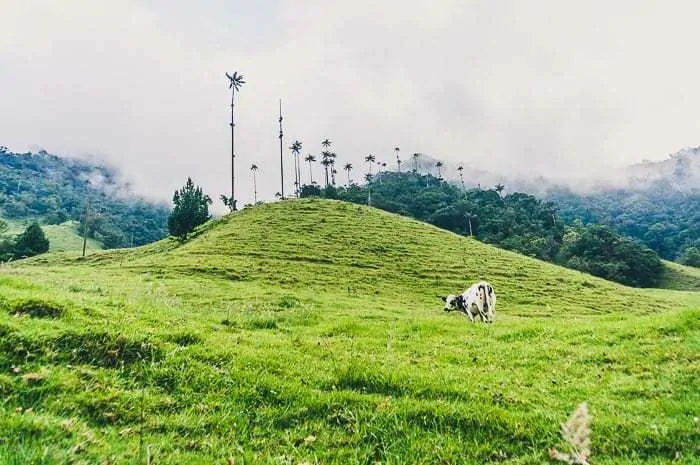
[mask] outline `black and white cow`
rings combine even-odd
[[[476,315],[480,316],[483,322],[492,323],[495,315],[496,299],[496,295],[492,285],[485,281],[480,281],[471,286],[461,294],[457,295],[449,295],[440,298],[445,302],[444,310],[448,312],[455,310],[461,311],[468,315],[468,316],[473,323]]]

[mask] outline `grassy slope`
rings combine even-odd
[[[660,287],[669,289],[682,290],[700,291],[700,268],[685,266],[672,262],[665,261],[664,264],[666,268],[663,281]]]
[[[83,240],[81,236],[76,232],[77,224],[76,222],[69,221],[59,225],[42,225],[42,229],[49,241],[50,252],[66,252],[82,250]],[[7,220],[9,228],[7,232],[8,235],[17,235],[22,233],[29,223],[28,221],[15,221]],[[89,238],[87,242],[87,249],[92,251],[102,249],[101,245],[98,241]]]
[[[155,455],[157,464],[224,463],[230,455],[239,463],[544,463],[548,447],[559,444],[558,425],[580,401],[588,401],[593,413],[594,456],[597,464],[664,463],[678,454],[679,463],[695,463],[698,453],[698,356],[700,352],[700,293],[631,289],[510,253],[404,218],[360,206],[324,201],[290,201],[247,210],[210,224],[184,246],[168,240],[137,249],[96,253],[84,261],[65,254],[39,257],[0,271],[0,295],[5,296],[0,318],[0,432],[0,463],[58,463],[115,459],[114,463],[145,463],[146,449]],[[460,314],[444,314],[436,295],[456,291],[480,277],[493,281],[499,297],[495,325],[469,325]],[[47,304],[13,317],[28,299],[41,299],[65,312],[51,319]]]

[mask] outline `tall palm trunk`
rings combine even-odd
[[[295,153],[295,169],[297,181],[297,197],[301,196],[300,195],[301,183],[301,175],[300,160],[300,156],[298,152],[296,155]]]
[[[282,123],[283,119],[282,114],[282,102],[280,98],[279,105],[279,131],[280,153],[280,163],[281,185],[281,199],[284,199],[284,177],[283,156],[283,134]]]
[[[308,161],[309,165],[310,179],[310,184],[313,185],[313,177],[312,168],[312,164],[311,160]]]
[[[256,176],[256,172],[254,169],[253,173],[254,189],[254,204],[257,204],[257,191]]]
[[[235,193],[235,133],[234,110],[234,106],[235,88],[232,89],[231,110],[231,120],[230,124],[231,130],[231,188],[230,208],[232,212],[236,210]]]

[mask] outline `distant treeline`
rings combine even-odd
[[[588,225],[581,221],[565,221],[559,215],[554,202],[539,200],[530,194],[518,193],[502,195],[502,188],[485,190],[477,189],[465,190],[428,174],[384,172],[373,176],[366,185],[353,184],[349,187],[325,187],[306,185],[300,190],[303,197],[319,196],[366,204],[371,196],[371,205],[384,210],[415,218],[462,235],[471,235],[479,240],[527,255],[632,286],[649,287],[659,283],[664,267],[658,255],[647,247],[637,241],[620,236],[610,227],[603,225]]]
[[[700,190],[678,190],[671,180],[658,180],[643,190],[620,189],[604,191],[586,195],[579,195],[567,189],[550,190],[547,198],[557,203],[562,218],[569,223],[578,217],[586,224],[603,224],[611,227],[621,234],[638,239],[665,259],[678,261],[694,266],[700,266]]]
[[[163,238],[167,233],[166,224],[169,208],[165,205],[158,205],[130,195],[125,185],[119,183],[112,169],[80,160],[56,157],[45,152],[17,154],[0,149],[0,216],[9,219],[31,219],[47,224],[59,224],[69,220],[83,221],[88,197],[91,205],[88,216],[88,236],[99,241],[107,248],[127,247],[146,244]]]

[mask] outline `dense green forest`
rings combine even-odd
[[[118,181],[115,170],[105,166],[93,164],[82,160],[58,157],[45,152],[17,154],[0,148],[0,216],[7,219],[31,219],[46,224],[59,224],[69,220],[83,221],[88,200],[90,204],[88,219],[88,236],[101,242],[105,248],[112,248],[142,245],[161,239],[166,235],[166,222],[169,209],[167,205],[160,205],[135,197],[128,192],[128,187]]]
[[[632,286],[653,286],[659,282],[664,266],[657,254],[639,242],[621,236],[606,225],[587,225],[580,221],[572,221],[568,226],[558,214],[555,202],[542,201],[531,195],[523,193],[502,194],[502,186],[487,190],[475,189],[465,190],[432,176],[412,172],[406,173],[385,172],[374,176],[366,185],[353,184],[349,187],[320,187],[312,184],[302,187],[302,196],[317,196],[339,199],[356,203],[368,203],[381,209],[415,218],[463,235],[471,235],[480,240],[533,257],[552,262]]]
[[[700,189],[679,191],[670,180],[656,180],[644,190],[634,189],[618,189],[602,191],[587,195],[579,195],[568,189],[562,188],[551,190],[546,197],[557,204],[562,219],[569,222],[579,217],[585,224],[603,224],[611,227],[621,234],[638,239],[666,259],[679,261],[696,266],[693,249],[700,250]]]

